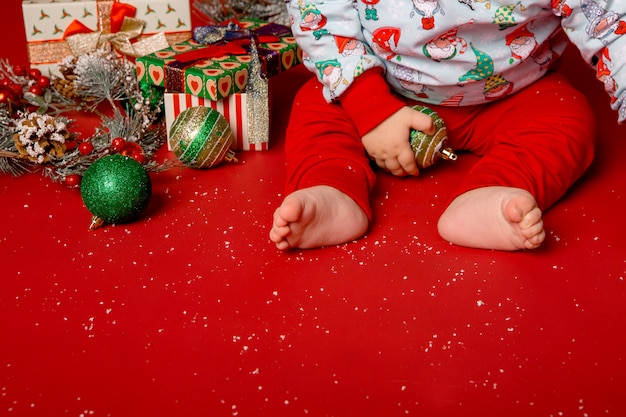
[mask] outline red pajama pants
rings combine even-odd
[[[529,191],[536,199],[540,208],[545,210],[558,200],[589,166],[593,158],[595,141],[595,120],[593,112],[584,96],[576,90],[560,74],[550,73],[534,84],[507,98],[483,105],[459,107],[429,106],[441,116],[447,125],[448,145],[456,151],[469,151],[481,157],[459,184],[454,192],[455,197],[465,192],[482,187],[495,186],[515,187]],[[355,127],[347,117],[340,105],[330,105],[322,98],[322,91],[316,79],[311,79],[301,88],[295,99],[288,129],[285,149],[287,162],[287,193],[312,186],[327,185],[338,189],[352,198],[371,219],[369,196],[377,178]],[[409,107],[417,103],[406,100]]]

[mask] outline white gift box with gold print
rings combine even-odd
[[[71,27],[83,27],[85,33],[98,33],[109,34],[122,26],[123,22],[122,13],[128,14],[135,9],[133,18],[143,22],[143,29],[140,36],[132,42],[157,34],[164,34],[168,44],[174,44],[190,38],[192,28],[189,1],[159,0],[126,0],[122,2],[115,0],[80,0],[76,1],[62,0],[23,0],[22,5],[30,67],[54,70],[57,64],[68,56],[74,55],[66,40],[66,31]]]

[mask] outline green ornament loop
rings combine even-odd
[[[80,185],[82,198],[85,205],[95,218],[94,222],[98,220],[107,224],[124,223],[134,220],[147,207],[152,191],[150,177],[141,164],[132,158],[118,154],[113,154],[101,158],[90,165],[85,172]]]

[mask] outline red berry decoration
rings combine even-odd
[[[9,89],[4,87],[0,87],[0,103],[4,104],[8,104],[13,101],[15,100],[15,98],[13,92]]]
[[[141,164],[145,164],[146,160],[146,158],[143,152],[141,151],[133,151],[129,156]]]
[[[42,75],[43,76],[38,77],[36,81],[39,86],[44,89],[49,87],[50,85],[50,78]]]
[[[37,96],[42,96],[44,93],[44,89],[40,86],[35,84],[31,86],[30,86],[28,91]]]
[[[124,148],[120,152],[121,154],[125,156],[129,156],[134,152],[138,151],[139,152],[143,152],[143,150],[140,145],[136,143],[131,141],[127,141],[125,144]]]
[[[72,174],[65,177],[64,178],[64,182],[66,186],[72,188],[76,187],[80,184],[81,180],[81,176],[77,174]]]
[[[141,164],[143,164],[146,162],[146,158],[144,154],[143,149],[140,145],[135,142],[127,141],[125,144],[124,149],[119,152],[121,155],[128,156],[134,159]]]
[[[111,140],[111,150],[115,152],[121,152],[126,146],[126,142],[125,138],[117,137]]]
[[[84,156],[87,155],[91,154],[93,152],[94,148],[93,144],[90,142],[82,142],[79,146],[79,153]]]
[[[42,74],[40,70],[36,68],[32,68],[29,72],[29,77],[34,80],[38,80],[37,79],[42,76]]]
[[[21,97],[23,92],[23,88],[21,85],[13,83],[7,87],[11,89],[11,90],[16,96]]]
[[[26,74],[26,68],[22,65],[17,64],[19,65],[13,65],[13,71],[15,75],[20,76],[25,76]]]

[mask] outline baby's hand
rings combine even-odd
[[[419,173],[414,154],[410,146],[409,137],[411,129],[420,130],[428,134],[434,134],[435,129],[431,117],[407,106],[402,108],[385,120],[375,128],[362,137],[362,142],[369,156],[382,168],[397,176],[415,175]]]

